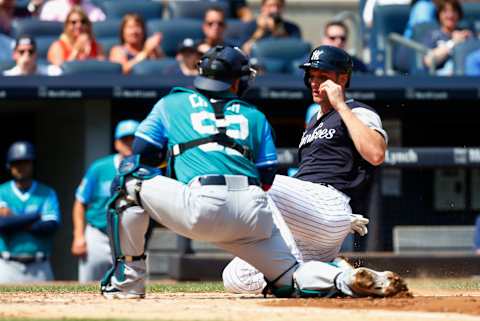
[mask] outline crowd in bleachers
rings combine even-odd
[[[286,0],[262,0],[259,12],[256,18],[246,0],[171,0],[167,2],[155,0],[0,0],[0,71],[5,75],[41,74],[54,75],[95,70],[112,73],[137,74],[174,74],[195,75],[195,59],[217,44],[237,45],[251,55],[253,63],[260,73],[298,73],[297,67],[305,58],[311,48],[320,44],[303,40],[299,21],[290,21],[284,18]],[[455,0],[360,0],[357,15],[362,17],[361,25],[353,27],[362,29],[362,42],[367,50],[355,54],[355,72],[362,73],[390,74],[395,73],[409,74],[428,73],[439,75],[480,75],[480,2]],[[345,21],[332,20],[325,23],[321,43],[346,49],[350,32]],[[393,40],[392,33],[399,35]]]

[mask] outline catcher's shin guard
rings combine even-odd
[[[119,172],[112,183],[111,190],[112,196],[109,201],[107,207],[107,227],[112,255],[113,267],[107,271],[101,282],[101,287],[102,291],[110,284],[111,278],[115,275],[116,279],[121,282],[125,279],[124,272],[124,266],[125,262],[130,262],[145,259],[145,254],[137,256],[126,256],[122,253],[120,240],[119,225],[119,215],[128,208],[134,206],[141,206],[140,192],[142,181],[148,179],[152,178],[160,174],[160,170],[156,168],[145,167],[141,167],[139,163],[139,155],[134,155],[124,159],[120,165]],[[138,180],[135,188],[135,197],[129,197],[125,184],[128,177],[132,177]]]

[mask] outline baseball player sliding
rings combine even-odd
[[[294,178],[277,175],[271,188],[268,193],[278,209],[274,208],[277,221],[284,220],[286,224],[277,224],[291,231],[294,245],[290,246],[296,250],[298,260],[307,262],[313,260],[331,262],[338,256],[342,243],[349,232],[356,232],[362,236],[366,234],[368,220],[359,215],[353,214],[349,204],[351,193],[366,183],[375,167],[383,162],[387,144],[387,133],[383,130],[380,118],[373,108],[353,100],[345,100],[344,90],[348,87],[353,66],[351,57],[343,50],[330,46],[320,46],[312,51],[307,62],[300,66],[305,70],[304,81],[306,86],[311,89],[314,102],[319,106],[319,111],[312,117],[301,139],[299,146],[299,169]],[[236,257],[226,268],[223,273],[224,284],[227,290],[234,292],[261,292],[265,286],[262,274],[252,266]],[[387,280],[397,278],[390,272],[383,273],[365,270],[372,277],[380,274]],[[377,295],[384,295],[381,288]]]
[[[266,280],[264,294],[271,293],[278,297],[305,296],[319,296],[337,292],[357,296],[374,293],[390,295],[402,290],[387,274],[364,269],[343,270],[330,264],[316,261],[299,262],[292,252],[275,222],[264,190],[272,184],[277,163],[275,146],[273,142],[270,125],[263,114],[254,107],[238,98],[248,87],[254,76],[247,57],[239,48],[216,46],[207,52],[199,61],[199,74],[194,81],[195,90],[175,88],[158,102],[137,130],[133,148],[136,155],[123,161],[113,187],[115,194],[111,204],[108,218],[110,239],[114,255],[114,265],[102,280],[101,287],[103,295],[108,298],[143,298],[145,294],[145,272],[144,238],[150,217],[179,234],[192,239],[208,241],[248,262],[262,273]],[[168,177],[161,176],[154,166],[168,156]]]

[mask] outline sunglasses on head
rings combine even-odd
[[[346,36],[328,36],[329,39],[333,41],[334,40],[339,39],[343,42],[347,41],[346,40]]]
[[[33,55],[35,52],[35,50],[33,49],[19,49],[17,50],[20,55],[22,55],[28,52],[29,55]]]
[[[209,21],[211,22],[206,22],[207,25],[211,27],[211,26],[216,25],[220,26],[218,27],[222,27],[226,24],[224,22],[220,21]]]

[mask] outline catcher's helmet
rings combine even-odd
[[[23,160],[35,160],[35,152],[34,148],[32,144],[26,141],[18,141],[14,143],[13,143],[8,150],[7,155],[7,166],[8,166],[13,162]]]
[[[352,72],[353,66],[353,62],[351,57],[348,53],[341,49],[336,47],[326,45],[322,45],[314,49],[310,54],[308,60],[303,64],[299,66],[301,68],[305,70],[304,81],[306,86],[310,88],[309,76],[308,69],[316,69],[328,71],[333,71],[339,73],[344,73],[348,74],[348,80],[346,86],[347,88],[349,86],[350,78]]]
[[[228,90],[236,79],[240,79],[239,97],[248,88],[255,75],[255,71],[250,66],[248,57],[240,48],[228,46],[215,46],[205,53],[198,62],[199,74],[194,80],[194,85],[197,89],[214,92],[219,92]]]

